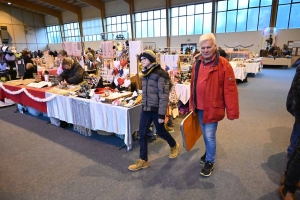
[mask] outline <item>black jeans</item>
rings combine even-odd
[[[158,134],[162,139],[163,139],[167,141],[170,147],[175,147],[176,143],[174,139],[170,134],[165,128],[163,123],[159,124],[158,121],[158,114],[157,112],[147,111],[142,111],[140,115],[139,134],[138,133],[140,148],[140,159],[148,161],[148,150],[147,145],[148,147],[148,142],[147,133],[153,121]]]
[[[287,164],[286,173],[285,184],[284,182],[285,188],[286,190],[292,193],[295,193],[297,189],[297,188],[296,184],[299,182],[300,176],[300,141],[298,138],[298,142],[296,147],[291,155],[289,160]]]

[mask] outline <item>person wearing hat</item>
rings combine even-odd
[[[58,79],[59,83],[66,85],[69,84],[78,84],[83,81],[83,77],[85,72],[81,65],[75,60],[69,57],[67,57],[62,60],[62,65],[64,69],[62,73],[58,76]]]
[[[156,61],[156,57],[154,51],[148,50],[143,52],[139,55],[139,59],[141,63],[142,67],[142,110],[140,116],[140,121],[138,135],[139,133],[140,154],[139,158],[136,163],[129,166],[128,169],[132,171],[135,171],[149,167],[148,158],[148,144],[147,135],[150,125],[154,122],[155,127],[159,136],[163,139],[167,141],[170,147],[170,151],[169,158],[172,159],[177,158],[179,150],[179,145],[165,128],[164,123],[165,116],[169,100],[170,80],[168,73],[164,71],[161,67]]]

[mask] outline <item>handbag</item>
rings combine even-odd
[[[194,113],[195,112],[190,112],[183,120],[180,125],[181,135],[182,133],[183,147],[187,150],[185,151],[190,151],[193,147],[202,134],[202,130],[200,125],[199,122],[197,112],[195,116]]]

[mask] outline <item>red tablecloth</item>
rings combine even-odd
[[[2,89],[0,87],[0,99],[8,98],[17,103],[23,104],[23,105],[31,107],[42,112],[47,113],[47,109],[46,102],[39,102],[32,99],[23,92],[22,92],[19,94],[13,95],[6,92]],[[46,88],[40,88],[42,89],[23,86],[12,86],[4,84],[2,85],[7,89],[11,91],[15,91],[25,88],[32,96],[44,99],[46,98],[45,90],[46,91],[50,89],[50,87]]]
[[[57,77],[57,68],[53,68],[55,69],[50,69],[46,70],[48,71],[50,75],[56,75]],[[44,77],[42,75],[43,71],[44,70],[38,70],[38,74],[41,75],[42,82],[43,80],[44,82]]]

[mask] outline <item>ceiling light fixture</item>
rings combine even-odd
[[[9,3],[8,1],[8,5],[11,5],[10,1]]]

